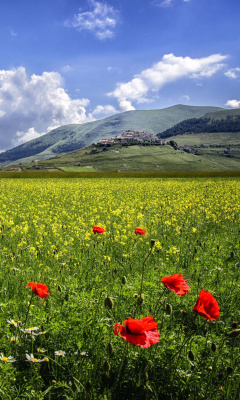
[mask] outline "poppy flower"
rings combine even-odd
[[[202,316],[207,320],[217,320],[219,317],[219,306],[215,298],[208,292],[203,289],[202,288],[198,298],[198,299],[192,311],[198,312],[197,313],[201,316]]]
[[[143,229],[139,228],[135,228],[135,234],[138,235],[145,235],[147,232]]]
[[[45,284],[41,283],[35,284],[37,283],[31,282],[26,286],[26,287],[30,286],[36,295],[41,298],[45,298],[45,297],[49,296],[48,288]]]
[[[186,281],[181,274],[174,274],[174,275],[167,277],[163,277],[161,280],[164,285],[169,289],[175,292],[177,295],[184,296],[187,294],[190,289],[189,285],[186,282]]]
[[[125,327],[118,323],[115,324],[114,334],[116,335],[120,334],[122,337],[124,339],[130,343],[143,348],[147,348],[154,344],[159,342],[159,333],[157,329],[157,321],[156,323],[151,315],[142,319],[136,320],[130,318],[124,322]]]
[[[99,233],[104,233],[105,231],[105,229],[97,226],[93,226],[93,232],[94,234]]]

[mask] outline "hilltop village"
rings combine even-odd
[[[117,143],[126,144],[147,144],[164,145],[167,143],[164,139],[160,139],[156,136],[150,133],[143,131],[139,131],[127,130],[122,133],[123,134],[118,134],[118,135],[112,138],[107,139],[103,139],[98,142],[97,145],[103,146],[107,145],[110,146]]]

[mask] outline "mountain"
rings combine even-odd
[[[236,109],[232,110],[222,110],[217,112],[205,114],[203,117],[197,118],[188,119],[181,122],[177,124],[163,132],[158,134],[158,137],[166,139],[175,136],[186,134],[214,133],[223,132],[230,133],[228,132],[235,133],[240,132],[240,109]]]
[[[71,124],[59,127],[40,137],[32,140],[5,152],[0,154],[0,165],[5,165],[22,162],[29,162],[35,159],[42,160],[46,159],[84,147],[91,145],[93,143],[105,138],[109,138],[117,135],[128,129],[146,131],[155,135],[162,132],[180,122],[187,119],[200,117],[207,113],[219,111],[223,109],[217,107],[176,105],[171,107],[157,110],[140,110],[124,112],[99,120],[83,124]]]

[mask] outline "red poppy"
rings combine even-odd
[[[192,311],[196,312],[201,316],[208,320],[217,320],[219,317],[219,306],[215,298],[208,292],[202,289],[201,290],[198,299]]]
[[[138,235],[145,235],[147,232],[143,229],[139,228],[135,228],[135,234]]]
[[[130,343],[139,346],[143,348],[147,348],[154,344],[159,342],[159,333],[157,329],[157,322],[154,321],[152,316],[137,320],[130,318],[124,321],[125,327],[118,323],[115,324],[115,328],[114,333],[116,335],[120,334],[122,337],[124,339]]]
[[[105,231],[105,229],[97,226],[93,226],[93,232],[94,234],[99,233],[104,233]]]
[[[44,298],[50,295],[49,294],[48,288],[45,284],[41,283],[35,284],[37,283],[31,282],[30,283],[26,285],[26,287],[30,286],[35,294],[39,297],[42,298]]]
[[[174,274],[174,275],[167,277],[163,277],[161,280],[164,285],[169,289],[175,292],[177,295],[184,296],[187,294],[190,289],[189,285],[186,282],[186,281],[181,274]]]

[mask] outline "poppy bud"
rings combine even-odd
[[[103,365],[103,371],[106,373],[110,371],[111,367],[111,366],[108,360],[105,360],[104,364]]]
[[[183,316],[187,315],[187,311],[185,310],[181,310],[181,312]]]
[[[123,276],[122,279],[122,283],[124,286],[127,282],[127,280],[126,276]]]
[[[211,348],[212,351],[215,352],[216,352],[216,347],[215,343],[212,343]]]
[[[113,299],[110,297],[106,297],[104,303],[106,308],[109,308],[111,311],[114,305]]]
[[[238,324],[238,322],[236,321],[232,323],[232,328],[235,329],[237,328]]]
[[[141,294],[137,300],[138,305],[141,305],[143,303],[144,299],[144,294]]]
[[[240,329],[236,329],[232,331],[228,334],[228,337],[235,338],[240,335]]]
[[[107,352],[108,356],[112,356],[111,355],[113,352],[113,347],[111,343],[108,343],[107,348]]]
[[[167,303],[166,305],[166,309],[165,310],[168,315],[171,315],[172,313],[172,308],[171,304]]]
[[[190,350],[189,350],[188,354],[188,358],[192,361],[194,361],[195,357],[193,352]]]
[[[90,381],[89,380],[86,384],[85,388],[87,393],[89,393],[91,390],[92,386]]]

